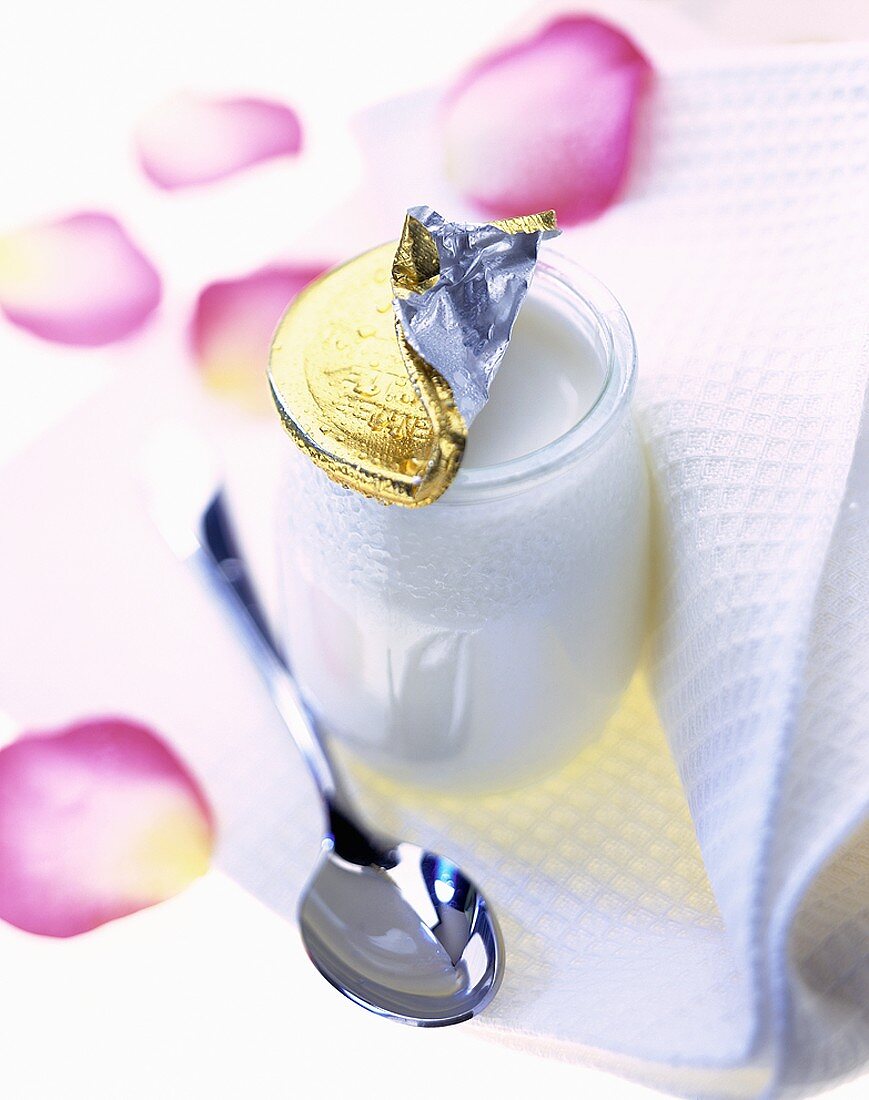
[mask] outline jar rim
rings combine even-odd
[[[531,293],[544,298],[554,297],[586,323],[591,322],[603,352],[604,377],[597,398],[576,423],[555,439],[532,451],[499,463],[472,468],[460,467],[452,484],[437,503],[444,505],[466,504],[506,489],[519,489],[573,465],[599,447],[612,432],[630,401],[636,383],[637,355],[634,334],[623,308],[607,287],[576,262],[557,251],[547,249],[546,257],[537,261]]]

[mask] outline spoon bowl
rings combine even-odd
[[[408,843],[400,843],[365,865],[345,860],[328,844],[301,900],[299,910],[301,934],[309,957],[323,976],[348,998],[378,1015],[421,1027],[435,1027],[463,1022],[483,1010],[496,993],[503,969],[503,946],[498,928],[484,899],[472,881],[450,860]]]

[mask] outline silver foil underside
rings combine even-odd
[[[469,426],[488,400],[491,384],[508,345],[516,317],[528,291],[535,268],[540,241],[559,235],[557,228],[527,232],[510,232],[491,224],[467,225],[449,222],[428,206],[410,207],[407,214],[428,229],[437,247],[439,273],[433,286],[420,292],[397,294],[393,300],[396,315],[406,337],[416,352],[442,375],[451,388],[457,408]]]

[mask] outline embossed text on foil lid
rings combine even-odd
[[[416,384],[412,383],[398,340],[392,302],[391,266],[396,244],[390,243],[359,256],[310,284],[292,303],[279,324],[271,347],[269,377],[272,393],[284,427],[299,448],[335,482],[383,503],[417,507],[435,500],[449,486],[462,458],[466,430],[445,382],[422,361],[415,363]]]

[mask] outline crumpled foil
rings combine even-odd
[[[514,323],[532,280],[540,241],[559,235],[553,211],[481,225],[451,223],[427,206],[409,208],[392,273],[395,315],[410,346],[447,381],[464,422],[469,426],[488,400],[490,387],[508,345]]]

